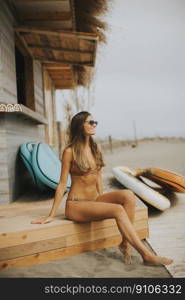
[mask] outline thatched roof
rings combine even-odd
[[[108,0],[75,0],[75,9],[76,29],[77,31],[93,33],[97,34],[99,37],[99,41],[102,42],[106,42],[105,29],[106,31],[107,26],[106,22],[101,21],[101,15],[106,13],[108,10]]]
[[[79,31],[84,32],[93,33],[97,34],[99,38],[99,42],[107,43],[106,42],[106,36],[105,32],[107,28],[107,23],[101,20],[101,15],[102,15],[108,12],[108,0],[74,0],[75,17],[76,25],[76,30]],[[88,87],[93,77],[93,69],[89,67],[83,66],[75,66],[74,69],[77,74],[77,85],[87,86]]]
[[[58,88],[68,87],[72,87],[72,81],[77,85],[87,86],[88,87],[92,78],[93,68],[88,66],[94,66],[96,54],[96,43],[90,43],[87,48],[88,41],[83,39],[83,35],[80,41],[76,42],[69,36],[66,40],[66,44],[64,38],[60,39],[56,37],[59,31],[65,32],[63,31],[71,32],[71,37],[75,31],[83,33],[88,34],[90,39],[93,34],[99,36],[99,42],[106,42],[106,37],[105,33],[107,25],[102,19],[102,15],[107,12],[110,1],[108,0],[51,0],[45,1],[43,6],[43,0],[31,0],[27,1],[19,0],[6,0],[16,15],[17,21],[17,26],[24,31],[26,26],[27,33],[23,32],[23,33],[16,29],[20,36],[20,37],[28,47],[30,53],[34,58],[39,59],[45,63],[52,62],[54,65],[55,74],[54,78],[54,82]],[[64,85],[65,73],[62,77],[62,69],[57,71],[55,63],[68,64],[71,66],[70,73],[70,80],[68,80],[69,76],[69,71],[66,77],[67,84]],[[62,81],[62,83],[58,85],[58,81]],[[56,81],[55,77],[59,78]],[[31,31],[27,30],[29,27]]]

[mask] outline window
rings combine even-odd
[[[17,36],[16,35],[15,44],[15,52],[16,70],[16,74],[17,94],[17,103],[22,104],[35,111],[34,86],[34,78],[33,73],[34,75],[33,68],[33,60],[22,44],[23,43],[19,40]]]
[[[24,57],[17,47],[15,47],[15,51],[16,67],[16,74],[17,92],[17,99],[19,104],[24,104],[26,107],[26,76],[25,61]]]

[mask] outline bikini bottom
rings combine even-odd
[[[68,201],[96,201],[96,199],[89,199],[74,197],[69,197],[65,200]]]

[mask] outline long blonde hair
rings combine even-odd
[[[89,115],[92,115],[88,112],[86,111],[82,111],[73,116],[69,128],[69,142],[66,148],[71,146],[73,157],[74,161],[75,160],[79,167],[82,171],[86,171],[90,169],[90,166],[86,156],[84,154],[85,137],[84,128],[83,126],[85,121]],[[92,153],[95,160],[96,165],[99,169],[100,168],[106,165],[104,163],[102,154],[98,147],[96,142],[93,140],[92,136],[90,136],[89,141],[89,145]]]

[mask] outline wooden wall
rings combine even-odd
[[[46,142],[45,135],[45,125],[38,125],[28,118],[12,113],[0,113],[0,204],[3,204],[11,202],[17,199],[20,195],[24,193],[27,188],[29,183],[31,183],[31,179],[18,154],[19,148],[21,144],[30,141],[39,141]],[[15,56],[14,48],[15,44],[15,39],[13,25],[16,23],[6,5],[2,1],[0,11],[0,102],[7,103],[17,103],[16,79]],[[44,91],[43,84],[43,74],[42,67],[39,61],[34,61],[34,85],[35,107],[35,111],[44,117],[45,113]],[[51,88],[53,92],[53,87],[51,83]]]
[[[56,109],[55,92],[51,79],[47,70],[43,70],[44,89],[45,109],[45,115],[48,122],[48,125],[46,125],[45,130],[45,139],[47,144],[53,148],[57,153],[59,152],[58,145],[57,125],[56,118]]]
[[[0,102],[11,103],[15,103],[17,102],[16,79],[15,67],[14,40],[14,33],[13,24],[14,20],[13,17],[5,5],[4,2],[1,2],[0,15]]]
[[[43,84],[42,67],[41,63],[38,61],[34,61],[34,66],[33,64],[34,70],[34,87],[35,105],[35,110],[39,113],[44,116],[45,115],[44,106],[44,99]]]

